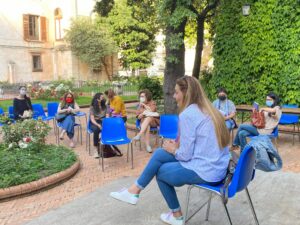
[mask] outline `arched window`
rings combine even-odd
[[[63,15],[62,17],[62,12],[60,8],[56,8],[54,11],[55,25],[55,39],[58,40],[59,40],[63,39],[63,32],[61,28],[61,22]]]

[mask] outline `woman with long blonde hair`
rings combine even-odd
[[[189,76],[184,76],[176,81],[174,97],[177,103],[179,110],[179,136],[178,141],[169,140],[165,142],[162,149],[157,149],[154,153],[141,175],[133,185],[127,189],[117,192],[110,192],[111,197],[135,205],[138,201],[140,192],[146,187],[155,176],[159,187],[170,209],[170,212],[161,214],[160,219],[166,223],[174,225],[179,225],[183,224],[183,218],[178,199],[174,187],[178,187],[187,184],[203,184],[216,185],[223,181],[225,177],[230,157],[228,145],[229,143],[229,132],[225,124],[224,119],[220,112],[212,106],[198,80]]]

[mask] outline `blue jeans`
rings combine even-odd
[[[241,148],[242,151],[247,143],[247,142],[246,138],[251,135],[256,136],[260,135],[259,134],[256,127],[253,126],[248,124],[241,124],[238,129],[237,132],[237,133],[234,139],[233,145],[236,146],[240,146]]]
[[[75,116],[73,115],[68,115],[60,124],[61,128],[65,130],[67,134],[67,135],[71,140],[74,136],[74,130],[75,120]]]
[[[229,131],[233,129],[234,127],[234,122],[230,119],[225,121],[226,126]]]
[[[176,160],[174,155],[160,148],[155,151],[147,165],[140,176],[136,182],[136,184],[140,189],[144,189],[151,181],[155,175],[159,187],[162,194],[167,203],[169,208],[174,212],[180,211],[180,207],[176,192],[174,187],[178,187],[182,186],[186,184],[209,184],[213,185],[218,183],[210,183],[205,181],[198,176],[198,174],[191,170],[182,167],[178,160]]]

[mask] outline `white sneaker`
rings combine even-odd
[[[146,150],[148,153],[152,153],[152,149],[150,145],[148,145],[146,146]]]
[[[133,204],[133,205],[137,204],[138,198],[139,200],[139,195],[135,194],[132,194],[128,192],[128,189],[122,189],[121,191],[117,192],[112,192],[111,191],[110,196],[118,200],[131,204]]]
[[[174,217],[172,212],[168,212],[170,213],[165,213],[161,214],[160,218],[161,218],[162,221],[168,224],[173,225],[182,225],[183,223],[183,218],[182,216],[179,218]]]

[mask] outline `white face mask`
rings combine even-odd
[[[143,103],[145,102],[145,97],[140,97],[140,102]]]
[[[20,91],[20,95],[25,96],[27,92],[25,91],[27,90],[21,89]]]

